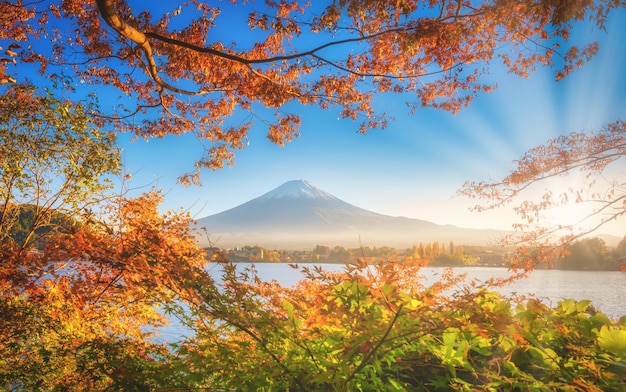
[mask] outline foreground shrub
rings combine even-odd
[[[513,302],[485,289],[462,290],[453,295],[446,295],[461,280],[448,270],[437,283],[427,286],[419,278],[419,266],[406,263],[388,263],[375,266],[356,265],[341,273],[304,269],[307,278],[293,288],[282,288],[275,284],[259,282],[252,268],[239,272],[232,266],[225,266],[224,285],[220,301],[193,308],[193,315],[187,321],[198,333],[178,346],[179,366],[188,372],[190,385],[237,390],[289,391],[332,390],[392,391],[409,390],[623,390],[626,365],[626,318],[617,323],[595,310],[588,301],[564,300],[553,310],[535,299]],[[234,304],[230,307],[214,306],[218,302]]]

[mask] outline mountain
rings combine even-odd
[[[231,209],[198,220],[198,226],[206,229],[209,239],[204,239],[202,245],[207,245],[209,241],[219,247],[230,247],[248,245],[258,245],[270,248],[289,249],[308,249],[320,244],[332,246],[339,245],[347,247],[370,246],[378,246],[409,247],[420,242],[445,241],[453,241],[458,244],[467,244],[480,245],[494,242],[494,239],[504,233],[490,230],[465,229],[450,225],[440,225],[423,220],[383,215],[360,208],[339,199],[304,180],[290,181],[263,195]]]

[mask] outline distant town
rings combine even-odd
[[[270,250],[257,245],[223,249],[214,247],[207,248],[207,257],[212,259],[220,255],[232,262],[313,263],[349,263],[358,259],[374,262],[394,260],[423,260],[428,266],[443,267],[475,266],[480,267],[509,267],[515,250],[509,247],[456,245],[451,241],[447,243],[435,241],[431,243],[421,243],[410,248],[399,250],[388,246],[374,247],[345,248],[340,246],[317,245],[311,250]],[[583,270],[619,270],[621,264],[626,263],[626,237],[616,248],[608,248],[600,238],[589,238],[577,241],[567,247],[569,254],[554,262],[550,267],[560,269]]]

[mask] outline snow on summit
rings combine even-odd
[[[293,180],[285,183],[271,191],[257,198],[260,200],[285,199],[298,199],[302,198],[309,199],[321,199],[332,200],[336,198],[330,194],[318,188],[307,181],[303,180]]]
[[[261,196],[225,211],[202,218],[198,220],[198,227],[204,227],[212,238],[218,238],[219,246],[224,248],[255,244],[276,249],[289,249],[300,250],[311,249],[319,244],[328,244],[354,247],[360,245],[362,239],[369,245],[381,246],[408,247],[418,241],[440,241],[441,237],[463,244],[481,244],[498,236],[494,231],[466,229],[448,225],[444,226],[417,219],[387,216],[357,207],[337,198],[304,180],[293,180],[285,183]],[[206,239],[201,239],[203,246],[214,246]]]

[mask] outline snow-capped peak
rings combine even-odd
[[[319,199],[332,200],[336,198],[330,194],[318,188],[307,181],[303,180],[292,180],[283,184],[271,191],[259,197],[260,200],[285,199]]]

